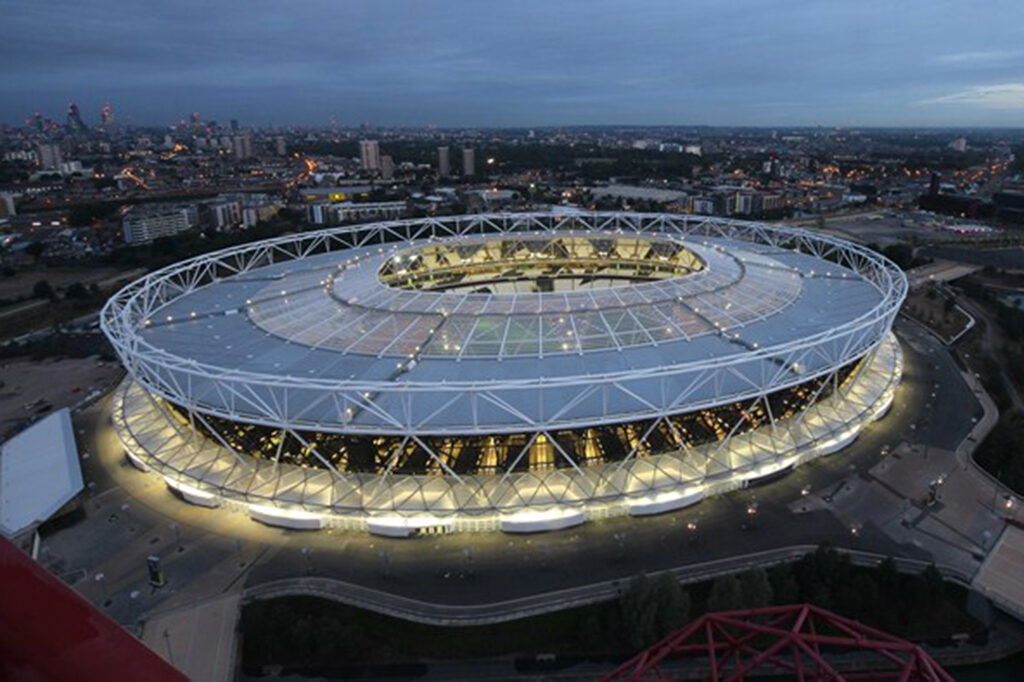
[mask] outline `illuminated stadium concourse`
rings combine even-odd
[[[114,424],[131,460],[195,504],[236,508],[265,523],[302,528],[329,526],[393,535],[456,530],[538,531],[560,528],[611,515],[643,515],[678,509],[840,449],[889,407],[901,373],[901,353],[890,328],[906,292],[906,279],[894,265],[871,250],[818,233],[711,217],[621,213],[533,213],[414,219],[307,232],[210,253],[155,272],[118,292],[103,309],[102,325],[130,374],[115,395]]]

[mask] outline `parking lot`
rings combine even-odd
[[[17,431],[28,421],[32,421],[62,407],[72,407],[83,401],[91,392],[105,390],[122,375],[123,371],[118,363],[102,361],[95,357],[75,359],[70,358],[35,361],[24,359],[9,360],[0,365],[0,437],[5,438]]]

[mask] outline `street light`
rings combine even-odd
[[[101,595],[104,603],[108,600],[104,579],[105,581],[105,574],[101,572],[94,574],[94,580],[99,586],[101,591]]]

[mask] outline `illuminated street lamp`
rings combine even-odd
[[[107,592],[105,586],[105,574],[101,572],[95,574],[94,580],[99,586],[101,591],[101,595],[104,602],[108,601],[107,600]]]

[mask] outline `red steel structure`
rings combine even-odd
[[[706,614],[627,661],[607,676],[604,680],[666,680],[676,678],[666,667],[688,675],[706,670],[706,679],[714,682],[744,680],[749,675],[780,674],[796,680],[915,680],[952,682],[953,678],[917,645],[810,604],[792,605]]]
[[[0,680],[7,682],[110,682],[124,680],[138,680],[148,682],[188,682],[185,676],[56,577],[52,575],[9,541],[0,535]]]

